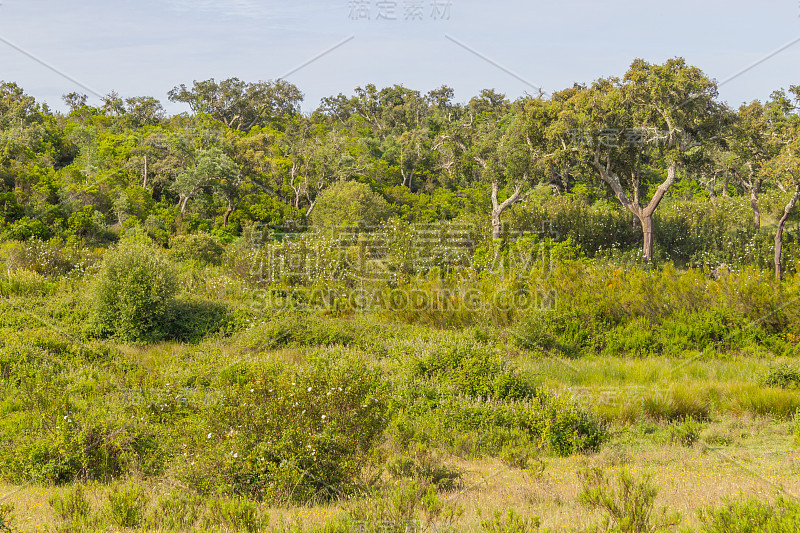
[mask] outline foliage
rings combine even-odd
[[[379,378],[373,369],[351,357],[320,356],[292,369],[281,370],[274,367],[256,369],[254,374],[244,373],[232,380],[223,393],[224,400],[210,408],[197,429],[204,433],[194,435],[193,453],[199,458],[186,465],[181,476],[194,487],[205,492],[218,488],[270,501],[309,501],[330,499],[352,490],[360,472],[385,427],[385,402]]]
[[[218,524],[236,531],[244,531],[248,533],[252,533],[263,531],[266,526],[265,520],[259,518],[258,508],[254,502],[243,499],[230,499],[217,498],[212,500],[209,506],[209,515],[205,522],[212,524]]]
[[[107,494],[106,511],[109,517],[116,526],[129,528],[138,526],[143,519],[144,508],[147,498],[142,486],[129,483],[125,485],[116,484],[112,486]]]
[[[356,182],[347,182],[343,181],[333,185],[324,191],[320,196],[311,215],[311,221],[316,228],[323,229],[332,229],[363,224],[367,227],[374,226],[387,218],[389,214],[389,206],[383,198],[372,191],[368,185]]]
[[[191,260],[203,264],[220,265],[222,258],[225,249],[216,238],[211,235],[203,233],[198,233],[189,235],[177,236],[170,241],[170,254],[172,258],[178,261],[186,261]]]
[[[494,511],[492,519],[481,520],[481,527],[488,533],[526,533],[534,531],[540,526],[540,520],[536,517],[525,517],[518,514],[510,507],[505,515],[499,510]]]
[[[127,341],[144,341],[156,339],[164,335],[163,322],[168,312],[170,303],[177,290],[177,279],[173,268],[157,249],[140,239],[134,238],[124,241],[115,249],[108,252],[104,259],[96,278],[93,297],[96,326],[101,333],[110,334]]]
[[[689,417],[675,423],[674,422],[670,428],[670,438],[672,442],[684,446],[691,447],[700,438],[700,434],[702,430],[702,426],[691,417]]]
[[[463,513],[463,508],[441,500],[433,485],[412,481],[381,490],[375,497],[353,503],[349,510],[350,521],[358,526],[373,529],[379,524],[386,532],[401,533],[410,529],[447,528]]]
[[[746,533],[765,532],[774,533],[794,531],[800,526],[800,504],[779,496],[773,504],[752,498],[745,500],[729,500],[719,507],[708,507],[699,511],[699,517],[703,525],[701,531],[705,533]]]
[[[787,365],[783,365],[771,369],[768,374],[764,377],[764,385],[772,387],[785,388],[796,388],[800,387],[800,371],[793,367]]]
[[[76,485],[61,495],[55,494],[50,498],[49,503],[61,520],[65,520],[75,522],[80,522],[88,517],[90,510],[90,504],[85,495],[84,489],[80,485]]]
[[[586,507],[603,511],[606,515],[603,526],[606,531],[617,531],[621,533],[646,533],[665,530],[679,522],[679,516],[668,512],[666,508],[661,509],[660,513],[654,515],[654,503],[658,490],[647,476],[637,479],[626,470],[620,470],[615,483],[604,470],[597,466],[579,472],[582,484],[578,499]]]

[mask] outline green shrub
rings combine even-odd
[[[129,528],[138,526],[142,519],[147,498],[143,487],[132,484],[126,485],[113,485],[107,494],[107,502],[106,511],[110,519],[116,526]]]
[[[679,312],[667,317],[658,327],[658,333],[666,355],[679,354],[688,350],[701,351],[712,348],[720,350],[740,345],[742,340],[740,331],[746,323],[745,318],[727,309],[706,308],[693,312]],[[748,332],[752,334],[754,330],[748,328]]]
[[[522,348],[530,350],[540,350],[560,352],[565,357],[574,358],[592,352],[596,349],[596,339],[601,337],[593,317],[588,318],[574,310],[567,311],[551,310],[534,310],[521,318],[511,331],[516,344]]]
[[[349,514],[353,529],[375,531],[379,528],[387,533],[405,533],[409,531],[452,530],[452,525],[463,513],[463,507],[447,503],[440,499],[433,485],[414,481],[410,481],[393,487],[385,488],[369,499],[359,500],[350,505]]]
[[[699,440],[703,427],[699,422],[695,421],[691,416],[678,422],[673,423],[670,427],[670,441],[683,446],[690,447]]]
[[[437,347],[428,354],[412,361],[410,371],[412,378],[420,378],[430,381],[434,381],[440,386],[448,388],[455,394],[461,394],[475,398],[489,398],[507,400],[533,398],[536,392],[531,379],[522,375],[490,349],[476,344],[466,343],[453,346]]]
[[[800,387],[800,370],[791,367],[787,365],[781,365],[769,371],[764,380],[764,385],[772,387],[785,388],[796,388]]]
[[[170,256],[174,259],[180,261],[194,261],[201,264],[220,265],[225,249],[221,243],[212,235],[205,233],[196,233],[196,234],[176,236],[170,240]]]
[[[431,484],[441,490],[453,490],[460,485],[462,474],[458,469],[449,466],[444,463],[437,453],[423,446],[420,446],[408,453],[395,458],[388,463],[388,471],[394,478],[407,478],[426,483]]]
[[[5,230],[2,234],[2,238],[21,241],[25,241],[33,238],[43,240],[48,239],[51,234],[50,230],[43,222],[36,218],[32,219],[26,216],[6,225]]]
[[[263,530],[268,524],[268,520],[259,518],[258,508],[255,502],[244,499],[231,499],[217,498],[212,500],[209,506],[209,518],[205,521],[209,524],[222,525],[234,531],[244,531],[248,533],[254,533]]]
[[[17,296],[18,297],[32,297],[49,296],[56,292],[57,285],[53,282],[49,282],[41,275],[35,272],[22,270],[16,272],[7,279],[0,279],[0,296],[7,297]]]
[[[359,344],[361,335],[356,326],[350,321],[330,319],[298,312],[284,312],[273,317],[268,321],[254,327],[245,335],[244,342],[253,350],[269,350],[284,346],[314,346],[347,345]]]
[[[383,388],[378,372],[353,356],[336,351],[329,351],[300,365],[289,367],[271,365],[261,368],[244,369],[221,390],[222,400],[205,410],[189,451],[200,458],[184,466],[181,475],[187,484],[202,492],[223,490],[269,501],[291,501],[304,502],[338,497],[354,489],[362,469],[384,431],[386,409]]]
[[[76,485],[62,495],[56,494],[49,499],[49,503],[60,519],[75,522],[80,522],[88,517],[90,509],[90,504],[86,497],[83,489],[81,485]]]
[[[779,496],[774,503],[763,502],[753,498],[739,501],[729,500],[719,507],[709,507],[699,510],[698,515],[702,524],[701,533],[786,533],[800,531],[800,503]]]
[[[182,342],[196,342],[208,335],[219,332],[230,333],[237,328],[233,314],[226,305],[211,301],[192,298],[193,299],[174,299],[169,302],[162,327],[163,335],[171,340]]]
[[[196,494],[188,493],[184,491],[173,491],[159,498],[150,515],[148,521],[148,526],[152,528],[161,529],[167,528],[184,530],[194,526],[199,519],[201,514],[203,503],[203,498]]]
[[[527,518],[520,515],[511,508],[509,508],[505,517],[500,510],[495,510],[492,519],[482,520],[481,525],[482,529],[488,533],[529,533],[539,528],[540,524],[539,518],[535,516]]]
[[[617,326],[608,330],[604,336],[604,350],[607,354],[623,356],[642,357],[660,354],[662,348],[658,336],[658,329],[645,317],[636,317],[626,324]]]
[[[338,226],[347,226],[362,222],[369,226],[373,226],[386,219],[390,214],[389,206],[383,197],[373,192],[368,185],[353,181],[339,181],[322,192],[311,215],[311,223],[320,228],[334,228]]]
[[[14,508],[13,504],[3,503],[0,506],[0,533],[13,533],[14,531],[12,528],[13,514]]]
[[[124,240],[117,248],[107,252],[95,281],[94,296],[95,321],[100,332],[112,334],[125,341],[148,341],[158,339],[164,335],[163,327],[171,301],[177,290],[177,277],[171,265],[154,246],[139,238]]]
[[[652,484],[649,475],[637,480],[627,470],[620,470],[615,483],[600,467],[593,467],[578,473],[582,484],[578,499],[581,504],[588,508],[603,511],[606,515],[601,529],[608,531],[617,531],[621,533],[648,533],[665,530],[674,526],[680,521],[680,517],[664,508],[658,513],[654,513],[654,504],[658,489]]]

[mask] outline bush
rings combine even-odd
[[[81,486],[76,484],[73,488],[67,491],[62,495],[53,495],[48,501],[60,519],[75,522],[80,522],[88,517],[90,509],[90,505]]]
[[[488,398],[510,400],[532,398],[536,392],[531,379],[521,375],[514,369],[489,349],[477,345],[463,344],[434,349],[427,355],[412,361],[410,370],[412,378],[421,378],[435,381],[441,386],[447,387],[455,394],[462,394],[475,398]]]
[[[359,344],[361,335],[357,328],[350,321],[323,318],[318,316],[313,317],[302,313],[286,312],[273,317],[270,321],[254,327],[245,335],[245,341],[250,349],[262,351],[270,350],[284,346],[314,346],[347,345]]]
[[[200,516],[203,499],[198,495],[180,491],[182,492],[172,492],[160,497],[151,514],[148,521],[148,525],[155,529],[164,529],[164,528],[185,530],[195,525]]]
[[[510,507],[505,518],[500,510],[496,510],[493,514],[493,519],[481,520],[481,527],[488,533],[529,533],[539,528],[540,524],[539,518],[535,516],[530,518],[524,517],[518,514]]]
[[[214,524],[222,525],[235,531],[245,531],[248,533],[254,533],[263,530],[267,525],[267,521],[260,519],[257,507],[255,503],[251,501],[243,499],[236,499],[230,500],[219,498],[213,500],[209,506],[209,513],[210,517],[207,521],[209,525]]]
[[[388,471],[394,478],[407,478],[426,483],[431,484],[440,490],[453,490],[460,485],[462,474],[459,470],[444,464],[438,454],[423,446],[419,446],[410,453],[397,457],[388,463]]]
[[[116,249],[107,252],[95,281],[94,294],[95,322],[100,333],[109,333],[125,341],[155,341],[164,335],[163,327],[171,301],[178,289],[177,276],[171,265],[154,246],[138,237],[123,241]]]
[[[42,240],[48,239],[51,234],[49,229],[43,222],[38,219],[32,219],[26,216],[11,223],[6,226],[5,230],[2,234],[2,239],[25,241],[34,238]]]
[[[174,259],[180,261],[193,261],[202,264],[220,265],[225,250],[221,243],[212,235],[205,233],[196,233],[198,234],[185,235],[173,237],[170,242],[170,256]]]
[[[650,477],[646,476],[638,480],[625,470],[619,472],[615,484],[601,468],[593,467],[578,473],[583,485],[578,496],[579,502],[587,508],[601,510],[606,514],[602,528],[606,531],[617,531],[621,533],[648,533],[664,530],[679,523],[679,515],[669,513],[666,508],[662,508],[660,514],[654,515],[654,503],[658,490],[651,482]]]
[[[670,427],[670,441],[683,446],[690,447],[699,440],[702,429],[702,425],[696,421],[691,416],[679,422],[673,423]]]
[[[764,379],[764,384],[769,387],[786,388],[796,388],[800,387],[800,371],[787,365],[783,365],[769,371],[769,372]]]
[[[184,466],[181,476],[187,484],[201,492],[230,491],[256,499],[305,502],[330,499],[351,491],[357,484],[359,474],[385,429],[385,400],[378,372],[356,358],[333,350],[297,366],[289,368],[271,365],[261,368],[240,368],[221,391],[223,400],[208,408],[197,427],[202,433],[194,435],[193,453],[199,458]]]
[[[411,481],[380,491],[376,497],[354,503],[349,511],[350,518],[353,523],[352,530],[375,531],[379,528],[386,533],[405,533],[409,531],[421,531],[438,530],[453,531],[452,525],[463,513],[463,507],[443,502],[432,485]]]
[[[373,226],[386,219],[390,213],[389,205],[383,197],[373,192],[368,185],[353,181],[339,181],[322,192],[311,215],[311,223],[320,228],[334,228],[338,226],[350,226],[362,221],[368,226]]]
[[[129,484],[125,486],[113,485],[107,495],[107,505],[106,510],[110,519],[116,526],[129,528],[138,526],[142,519],[144,507],[146,503],[146,497],[144,493],[144,488],[133,484]]]
[[[778,497],[774,504],[759,501],[754,498],[741,501],[729,500],[720,507],[710,507],[700,510],[698,514],[702,525],[701,533],[757,533],[766,532],[773,533],[793,532],[800,531],[800,503]]]
[[[162,329],[163,335],[171,340],[182,342],[195,342],[210,334],[220,332],[229,333],[236,328],[235,320],[230,309],[225,305],[210,301],[195,299],[179,300],[173,300],[169,303]]]

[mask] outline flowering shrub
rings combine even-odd
[[[382,434],[386,424],[386,402],[379,374],[363,362],[351,356],[335,352],[314,358],[297,368],[282,368],[271,365],[246,374],[225,389],[221,401],[207,410],[191,445],[187,446],[186,461],[180,476],[195,488],[206,492],[221,489],[268,501],[289,501],[304,502],[334,498],[352,490],[362,469]]]

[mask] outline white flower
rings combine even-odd
[[[210,439],[212,435],[212,433],[209,433],[207,436],[208,439]]]

